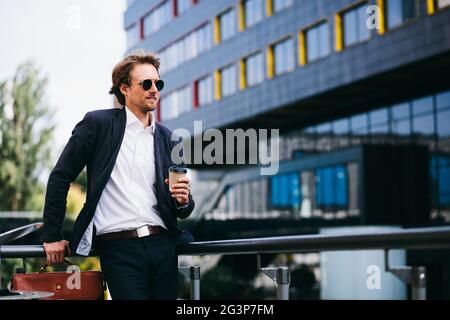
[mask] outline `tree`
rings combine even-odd
[[[39,181],[39,175],[49,165],[51,155],[50,148],[54,127],[51,111],[45,101],[44,97],[47,84],[47,78],[40,75],[39,71],[31,61],[19,66],[13,79],[0,82],[0,200],[0,210],[14,211],[21,210],[41,210],[43,206],[44,187]]]

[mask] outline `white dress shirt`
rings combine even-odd
[[[110,178],[101,196],[94,215],[94,223],[97,235],[107,233],[135,229],[145,225],[152,225],[161,226],[167,229],[158,212],[154,183],[156,178],[154,151],[154,140],[155,122],[153,116],[151,125],[144,129],[143,125],[140,121],[126,106],[126,127],[124,137]]]

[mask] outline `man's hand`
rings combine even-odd
[[[178,203],[178,204],[183,205],[187,204],[189,200],[189,194],[190,190],[189,183],[189,178],[185,177],[186,178],[178,178],[177,183],[173,184],[171,189],[168,190],[171,192],[171,197],[175,198]],[[169,184],[168,178],[167,180],[166,178],[164,183]]]
[[[64,258],[67,248],[67,252],[69,256],[71,255],[69,246],[68,245],[68,241],[64,240],[61,240],[61,241],[49,243],[45,243],[43,244],[45,252],[46,252],[47,260],[47,265],[61,264],[64,262]]]

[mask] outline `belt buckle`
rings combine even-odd
[[[141,227],[137,229],[136,228],[138,238],[142,238],[143,237],[148,236],[150,235],[150,231],[147,225]]]

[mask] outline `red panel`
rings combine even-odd
[[[144,39],[144,18],[141,18],[140,21],[140,38],[141,40]]]
[[[156,122],[161,122],[161,108],[160,101],[158,101],[156,112]]]
[[[198,3],[198,0],[192,0],[193,5],[194,4]]]
[[[194,109],[197,109],[199,105],[198,94],[198,80],[194,82],[193,91],[194,89],[193,96],[193,103]]]
[[[177,5],[177,0],[172,0],[173,8],[173,15],[175,18],[178,14]]]

